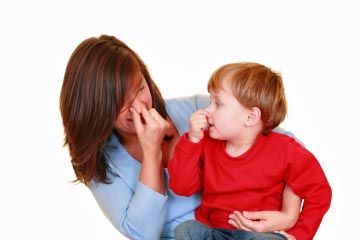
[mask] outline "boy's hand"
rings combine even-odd
[[[202,109],[200,109],[192,114],[189,121],[190,125],[189,133],[188,134],[188,138],[191,142],[196,143],[198,143],[203,137],[204,136],[203,131],[207,128],[208,124],[207,117],[211,116],[210,115],[208,112]]]

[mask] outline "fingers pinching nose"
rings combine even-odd
[[[137,113],[136,109],[134,107],[130,107],[129,110],[133,113]]]
[[[135,108],[130,108],[130,111],[132,115],[134,124],[135,125],[135,129],[137,133],[141,132],[143,129],[143,128],[140,115],[136,110]]]
[[[211,117],[211,113],[209,111],[205,110],[205,113],[207,117]]]

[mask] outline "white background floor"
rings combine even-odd
[[[206,83],[211,73],[220,65],[234,61],[257,61],[282,72],[284,78],[290,113],[282,126],[295,133],[318,158],[327,175],[333,189],[332,207],[325,217],[315,239],[349,239],[358,228],[359,202],[359,140],[359,84],[360,40],[359,34],[360,10],[356,1],[214,1],[84,1],[15,1],[0,2],[0,84],[0,170],[0,239],[124,239],[111,225],[103,215],[88,190],[82,185],[74,185],[69,182],[74,178],[66,147],[62,148],[63,133],[58,100],[66,63],[75,47],[86,38],[103,34],[114,35],[123,40],[142,57],[165,97],[174,97],[206,92]]]

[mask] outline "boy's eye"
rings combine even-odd
[[[216,107],[220,105],[221,105],[221,103],[217,101],[210,101],[210,104],[214,104]]]

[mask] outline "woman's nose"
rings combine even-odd
[[[138,98],[135,98],[135,99],[132,104],[132,107],[136,109],[135,110],[139,113],[141,113],[141,100],[140,102]]]

